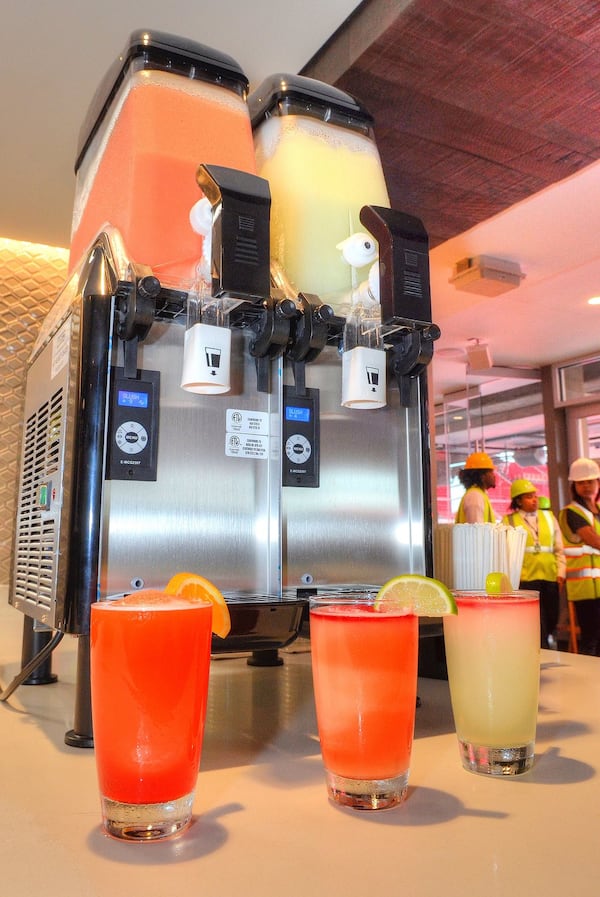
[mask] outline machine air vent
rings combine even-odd
[[[59,471],[61,455],[61,441],[63,430],[64,398],[62,387],[34,413],[26,420],[23,450],[20,493],[16,525],[15,564],[15,596],[32,609],[32,616],[39,617],[39,609],[51,609],[55,589],[57,550],[57,522],[50,509],[53,488],[52,477],[56,477]]]
[[[419,298],[423,297],[423,292],[421,278],[419,272],[412,272],[404,271],[404,293]]]
[[[259,253],[256,239],[249,237],[243,237],[238,234],[235,244],[235,262],[245,264],[256,266],[259,260]]]

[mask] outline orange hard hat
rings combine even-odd
[[[465,469],[490,470],[494,470],[495,468],[493,461],[487,453],[483,452],[474,452],[468,456],[465,465]]]

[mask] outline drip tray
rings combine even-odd
[[[293,598],[253,597],[229,597],[225,595],[231,618],[231,630],[225,640],[213,635],[211,650],[213,654],[221,654],[247,652],[272,652],[285,647],[294,641],[298,635],[302,624],[303,613],[308,603],[306,599]]]

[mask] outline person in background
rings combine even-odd
[[[495,515],[487,494],[488,490],[496,486],[496,476],[494,464],[488,454],[484,452],[476,452],[469,455],[466,461],[465,466],[459,473],[459,478],[466,491],[462,498],[455,516],[455,523],[495,523]]]
[[[575,602],[577,621],[580,631],[580,649],[582,653],[600,656],[600,507],[598,503],[598,495],[600,487],[600,468],[594,460],[586,458],[577,458],[570,466],[569,473],[572,501],[559,512],[559,520],[563,536],[567,564],[566,575],[567,600]]]
[[[521,526],[527,533],[526,545],[519,587],[539,592],[540,608],[541,648],[555,647],[554,634],[559,620],[560,590],[565,583],[566,563],[560,525],[550,510],[540,510],[536,488],[529,480],[521,478],[513,481],[511,485],[511,500],[510,511],[502,519],[503,524],[514,527]]]

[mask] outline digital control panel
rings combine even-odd
[[[111,403],[109,419],[109,442],[107,479],[118,479],[152,481],[157,480],[157,462],[160,372],[141,370],[135,379],[124,377],[124,368],[114,368],[112,372],[111,389]]]
[[[283,419],[282,484],[286,486],[307,487],[315,488],[319,486],[319,391],[315,389],[306,389],[304,395],[297,395],[292,387],[284,386],[283,403]]]

